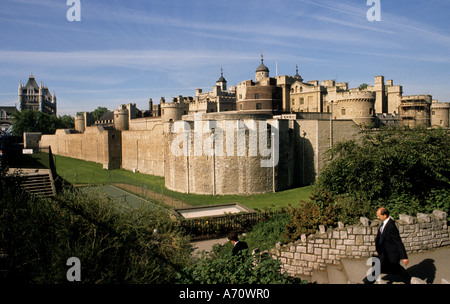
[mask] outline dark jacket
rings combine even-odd
[[[234,246],[232,252],[233,257],[235,255],[240,251],[246,249],[248,249],[248,247],[247,243],[240,241],[238,241]]]
[[[381,263],[386,263],[392,264],[399,263],[403,259],[407,259],[408,257],[403,243],[402,242],[398,229],[395,224],[395,222],[391,217],[384,228],[381,234],[379,229],[376,238],[376,250]]]

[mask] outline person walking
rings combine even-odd
[[[233,245],[232,254],[234,256],[240,252],[241,250],[248,249],[248,247],[247,243],[240,241],[239,242],[238,234],[235,232],[231,232],[228,236],[228,238]]]
[[[380,273],[394,274],[399,275],[406,284],[410,284],[411,276],[400,263],[401,260],[406,266],[409,262],[408,257],[403,243],[398,230],[393,219],[389,217],[389,211],[384,207],[382,207],[377,209],[377,218],[381,220],[382,222],[381,226],[377,233],[375,241],[376,249],[380,262],[381,268],[379,272]],[[370,284],[375,282],[377,278],[372,276],[368,276],[363,279],[363,283]]]

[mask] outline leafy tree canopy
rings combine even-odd
[[[321,173],[316,184],[316,188],[327,191],[334,195],[344,195],[356,202],[363,200],[374,206],[384,205],[389,206],[393,215],[399,212],[409,213],[420,212],[429,212],[436,208],[450,213],[450,134],[443,129],[405,128],[387,128],[379,131],[367,131],[363,136],[361,142],[353,140],[337,144],[331,151],[332,160]]]
[[[92,113],[92,114],[94,121],[96,121],[100,119],[103,115],[109,111],[106,107],[102,107],[98,106]]]
[[[362,83],[358,88],[361,90],[365,90],[369,85],[366,83]]]
[[[25,132],[40,132],[44,134],[54,134],[57,129],[65,129],[74,127],[74,118],[69,115],[57,116],[48,114],[38,111],[29,109],[22,111],[18,111],[13,114],[13,133],[18,136],[20,136]]]

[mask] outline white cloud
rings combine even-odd
[[[65,52],[39,51],[35,52],[31,51],[14,51],[0,50],[0,61],[4,64],[18,64],[23,65],[40,63],[47,67],[51,66],[63,68],[94,67],[100,67],[115,66],[139,69],[151,69],[156,68],[171,69],[192,66],[196,66],[226,61],[232,61],[247,60],[255,57],[253,56],[240,53],[218,52],[206,50],[194,51],[196,50],[111,50],[89,51],[69,51]]]

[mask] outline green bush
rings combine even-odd
[[[300,238],[303,233],[307,235],[315,233],[318,230],[320,225],[324,225],[326,227],[333,227],[337,225],[338,215],[338,210],[332,196],[325,192],[319,191],[311,196],[311,201],[302,201],[295,207],[290,206],[288,210],[289,216],[289,221],[285,226],[285,230],[282,236],[282,241],[294,241]]]
[[[337,217],[339,221],[345,224],[355,224],[359,222],[360,217],[375,218],[376,214],[376,210],[377,206],[374,206],[368,202],[364,199],[357,196],[357,193],[355,196],[347,195],[341,195],[335,197],[335,204],[337,211]]]
[[[0,189],[2,194],[0,202],[0,247],[8,256],[7,281],[35,283],[67,283],[66,274],[69,267],[65,265],[69,257],[80,258],[82,283],[171,283],[176,275],[190,260],[191,247],[187,238],[181,236],[168,212],[161,208],[144,208],[119,212],[114,202],[104,196],[68,191],[54,199],[45,199],[37,198],[15,186],[18,181],[15,177],[6,176],[3,171],[0,177]]]
[[[263,221],[253,226],[252,230],[241,238],[248,244],[249,248],[253,249],[257,248],[262,251],[272,249],[281,239],[282,234],[285,230],[285,226],[289,220],[289,214],[283,210],[276,212],[268,212],[267,218]]]
[[[187,267],[183,268],[183,273],[178,275],[178,282],[182,284],[282,284],[305,283],[300,280],[290,277],[286,274],[281,274],[280,262],[274,259],[267,253],[259,254],[261,253],[252,254],[249,249],[241,251],[237,256],[231,256],[231,247],[228,245],[223,246],[219,245],[214,247],[212,253],[208,254],[203,253],[199,260]]]
[[[359,207],[362,215],[368,213],[368,208],[375,208],[379,206],[385,206],[390,209],[394,217],[400,213],[413,214],[417,212],[429,212],[433,209],[440,209],[450,214],[449,192],[450,186],[450,135],[445,129],[431,129],[402,127],[364,132],[360,142],[353,140],[336,144],[330,152],[332,159],[320,174],[314,188],[328,192],[338,201],[339,196],[345,197],[341,204],[347,212],[347,216],[352,216],[354,220],[358,215],[350,210],[351,206]]]

